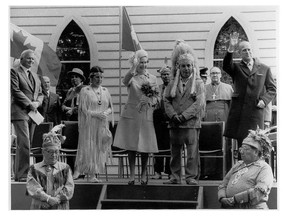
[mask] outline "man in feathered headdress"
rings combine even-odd
[[[65,139],[62,135],[58,133],[64,125],[57,125],[48,133],[43,135],[43,142],[42,147],[43,161],[32,165],[30,167],[27,178],[27,183],[26,187],[28,195],[32,197],[31,209],[69,209],[69,201],[72,197],[74,192],[74,184],[70,167],[66,163],[58,162],[59,156],[59,151],[61,147],[61,143],[63,143]]]
[[[203,82],[199,76],[199,70],[196,58],[191,47],[183,41],[177,41],[171,57],[172,63],[172,72],[174,79],[170,82],[165,91],[164,104],[166,113],[170,120],[169,124],[170,132],[171,161],[170,166],[172,174],[170,180],[163,184],[181,184],[181,158],[183,146],[186,143],[187,151],[187,164],[185,168],[185,173],[186,183],[190,185],[198,184],[198,180],[200,176],[200,162],[198,137],[201,125],[201,117],[205,103],[204,86]]]
[[[222,183],[218,186],[218,199],[223,208],[268,209],[267,203],[269,194],[273,184],[273,175],[271,167],[266,163],[264,159],[269,157],[270,153],[273,148],[268,135],[269,130],[262,130],[258,128],[255,130],[250,130],[248,136],[243,140],[242,145],[239,150],[241,155],[242,160],[238,161],[231,169],[224,178]]]

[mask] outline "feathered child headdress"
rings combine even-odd
[[[179,82],[180,70],[178,70],[178,65],[180,65],[182,60],[190,60],[193,65],[192,83],[191,94],[195,93],[195,81],[197,76],[199,79],[199,69],[197,61],[197,58],[194,53],[192,48],[183,40],[177,40],[171,57],[172,65],[172,77],[174,77],[174,80],[170,95],[171,94],[172,99],[176,96],[176,92],[177,86]]]
[[[61,129],[66,125],[62,124],[59,124],[61,125],[57,125],[48,133],[43,134],[43,141],[42,148],[56,147],[61,148],[61,144],[65,142],[66,137],[61,135]]]
[[[257,128],[254,132],[254,130],[249,130],[249,132],[248,136],[244,139],[242,143],[248,145],[249,145],[257,149],[262,153],[262,157],[267,158],[271,157],[270,156],[270,153],[273,149],[270,138],[268,136],[271,129],[272,128],[269,128],[265,130],[260,129],[258,125]]]

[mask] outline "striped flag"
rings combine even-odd
[[[123,7],[122,16],[122,49],[124,49],[127,51],[132,51],[134,52],[138,50],[142,49],[142,48],[137,36],[132,24],[131,25],[130,19],[125,7]]]
[[[32,68],[33,71],[40,75],[49,77],[51,82],[51,86],[56,86],[61,70],[61,63],[56,53],[46,44],[38,38],[32,35],[23,29],[11,23],[10,24],[10,51],[11,63],[14,64],[19,61],[20,54],[25,50],[30,49],[34,51],[36,56],[36,60]]]

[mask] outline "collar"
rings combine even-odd
[[[248,62],[244,61],[243,61],[248,67],[249,62],[250,63],[252,67],[254,63],[254,62],[253,58],[252,60]]]
[[[191,78],[193,74],[191,72],[191,74],[187,79],[185,83],[180,75],[180,79],[181,83],[185,84],[189,83],[188,82]]]
[[[44,168],[48,166],[50,166],[54,168],[54,169],[58,169],[58,161],[53,165],[49,165],[44,162],[44,161],[43,159],[40,163],[40,167],[44,167]]]
[[[28,71],[29,69],[25,67],[21,64],[20,65],[20,66],[26,74],[27,72],[28,74]]]
[[[146,77],[149,78],[149,74],[146,70],[144,74],[140,74],[136,73],[135,76],[141,76],[141,75]]]
[[[258,160],[248,164],[245,164],[243,160],[242,162],[242,160],[237,163],[239,163],[237,168],[232,172],[235,173],[244,168],[247,167],[247,168],[253,166],[261,167],[261,165],[263,161],[261,158],[259,159]]]

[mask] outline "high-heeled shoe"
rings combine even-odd
[[[145,181],[141,180],[140,183],[142,185],[147,185],[148,184],[148,180]]]
[[[130,180],[129,182],[128,180],[128,185],[134,185],[135,184],[135,180]]]
[[[91,177],[93,178],[88,178],[88,182],[95,183],[100,183],[103,181],[95,177]]]
[[[73,180],[82,179],[80,178],[84,179],[85,177],[85,175],[84,174],[80,174],[80,173],[76,171],[73,175],[72,178],[73,176]]]

